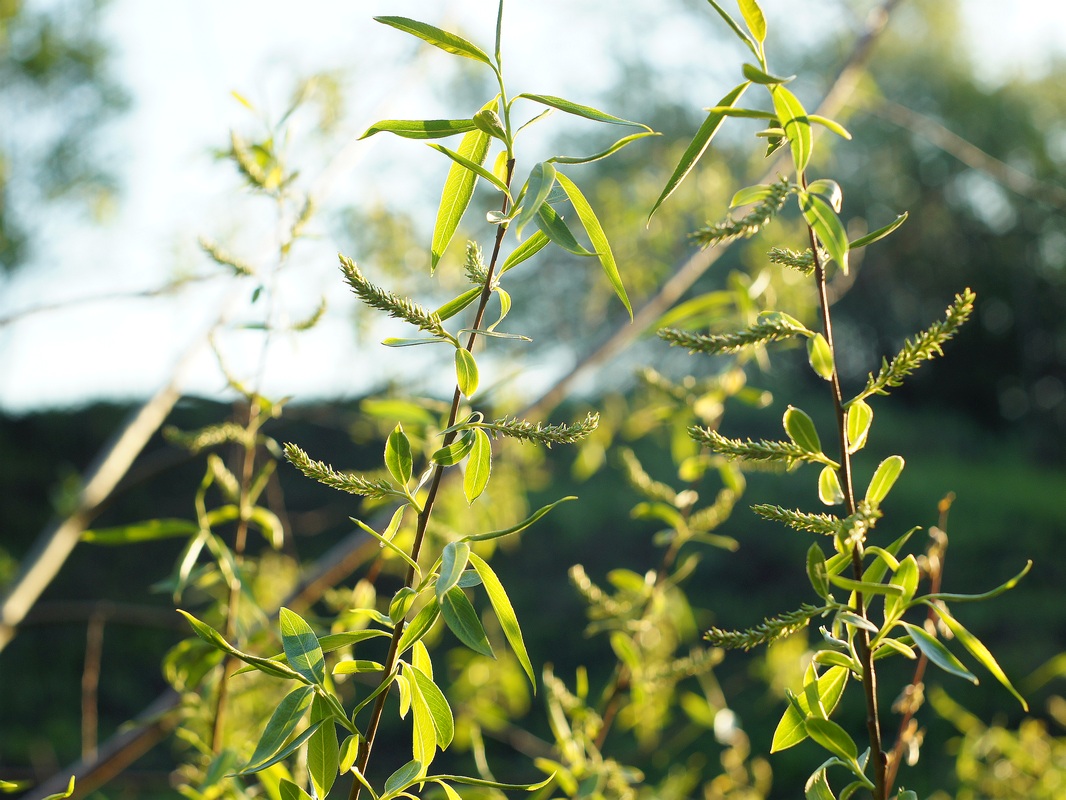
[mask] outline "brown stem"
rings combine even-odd
[[[236,530],[234,548],[235,561],[238,566],[247,544],[248,523],[250,516],[250,490],[254,474],[256,446],[261,410],[258,398],[253,398],[248,408],[248,421],[245,427],[245,433],[239,501],[239,516]],[[224,660],[218,686],[212,732],[212,751],[219,754],[223,746],[224,725],[228,703],[228,687],[230,678],[240,664],[239,660],[231,656]],[[237,643],[239,613],[242,588],[239,573],[230,585],[226,622],[226,640]]]
[[[86,633],[86,646],[81,685],[82,693],[82,720],[81,724],[82,738],[82,759],[86,761],[96,758],[98,743],[98,689],[101,670],[104,630],[106,619],[105,612],[98,609],[90,616]]]
[[[848,451],[846,419],[838,371],[836,367],[836,351],[834,342],[825,270],[819,254],[819,246],[813,229],[808,225],[808,233],[815,266],[815,274],[824,336],[833,357],[831,389],[836,417],[840,448],[841,482],[848,515],[856,513],[856,503],[853,485],[850,455]],[[866,724],[874,770],[874,800],[887,800],[886,771],[886,757],[882,747],[875,671],[869,643],[869,633],[860,627],[855,632],[863,678],[862,682],[866,704]],[[853,542],[851,555],[854,580],[863,580],[863,550],[861,542]],[[863,619],[868,619],[863,593],[856,591],[854,612]],[[806,176],[801,172],[798,179],[806,190]]]
[[[493,279],[506,229],[501,224],[497,229],[493,250],[472,328],[466,344],[466,351],[472,351],[492,293]],[[444,471],[444,466],[436,465],[432,474],[426,500],[417,520],[415,537],[410,554],[411,560],[417,563]],[[365,775],[366,767],[379,728],[390,687],[386,687],[376,698],[356,763],[356,770]],[[402,619],[395,626],[384,665],[382,682],[391,682],[398,659],[398,646],[406,625],[406,620]],[[457,384],[454,391],[446,427],[450,428],[456,423],[462,394]],[[350,800],[358,800],[363,784],[357,779],[353,779],[349,796]],[[409,565],[404,586],[413,587],[416,575],[414,567]],[[512,158],[507,164],[507,175],[505,183],[509,186],[515,162]],[[443,447],[449,446],[457,435],[454,431],[444,436]],[[505,196],[502,211],[507,212],[508,202]]]

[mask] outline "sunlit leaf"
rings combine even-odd
[[[811,718],[806,721],[807,732],[811,739],[833,754],[847,761],[856,761],[858,754],[857,745],[842,727],[829,719]]]
[[[818,482],[818,492],[820,501],[827,506],[833,506],[838,505],[844,502],[845,498],[839,479],[837,471],[834,467],[826,465],[820,472]]]
[[[873,411],[871,406],[863,400],[858,400],[848,407],[846,419],[847,452],[852,454],[862,449],[866,444],[873,417]]]
[[[457,162],[454,162],[449,170],[442,193],[432,236],[431,255],[431,269],[435,269],[446,248],[452,239],[462,217],[470,204],[478,175]],[[456,153],[469,161],[481,165],[486,158],[491,140],[488,134],[476,129],[464,134]]]
[[[869,484],[865,497],[866,502],[874,508],[878,507],[885,498],[898,478],[905,464],[904,458],[894,455],[887,458],[879,464]]]
[[[401,486],[405,486],[411,480],[413,464],[410,441],[404,432],[402,426],[398,423],[387,439],[384,456],[386,466],[393,477]]]
[[[440,606],[435,598],[431,598],[429,602],[418,612],[405,629],[398,644],[397,653],[401,655],[415,643],[425,636],[436,621],[440,614]]]
[[[790,405],[783,416],[783,424],[785,432],[794,443],[808,453],[821,453],[821,446],[819,437],[812,418],[800,409]]]
[[[460,588],[456,587],[445,594],[444,598],[440,605],[442,615],[449,628],[461,642],[475,652],[494,658],[493,652],[477,614],[470,602]]]
[[[806,221],[828,253],[839,266],[846,275],[849,269],[848,257],[849,247],[846,231],[839,217],[825,198],[817,194],[801,192],[799,196],[801,210]]]
[[[326,797],[339,774],[339,746],[336,727],[333,721],[333,715],[328,704],[322,697],[316,696],[312,705],[311,716],[311,723],[323,722],[308,741],[307,754],[307,766],[317,797]]]
[[[491,604],[506,638],[535,690],[536,682],[517,617],[503,585],[486,561],[472,553],[469,561],[474,567],[481,579]]]
[[[458,165],[474,173],[488,182],[506,195],[511,195],[505,183],[491,171],[482,166],[481,161],[477,161],[439,144],[433,143],[426,145],[447,156]]]
[[[503,264],[500,270],[501,274],[506,272],[533,256],[549,243],[550,239],[542,232],[538,230],[524,242],[512,251]]]
[[[772,739],[771,752],[778,752],[789,748],[808,738],[804,725],[805,716],[811,712],[806,696],[801,694],[796,697],[799,710],[790,703],[787,707],[775,731]],[[842,667],[832,667],[817,679],[817,693],[826,712],[831,714],[839,701],[850,675],[849,669]]]
[[[791,146],[794,164],[798,173],[802,173],[808,165],[813,149],[813,140],[809,120],[805,110],[796,96],[782,85],[774,85],[771,89],[773,104],[782,128]]]
[[[495,70],[495,66],[487,54],[471,42],[455,34],[443,30],[434,26],[411,19],[397,16],[376,16],[374,20],[415,36],[447,52],[485,63]]]
[[[302,720],[311,704],[314,694],[314,686],[306,685],[291,692],[282,699],[266,724],[246,768],[254,767],[268,760],[279,751]]]
[[[626,120],[606,113],[591,107],[579,104],[556,96],[521,93],[514,99],[523,98],[563,111],[567,113],[600,122],[644,128],[647,132],[653,130],[642,123]]]
[[[555,183],[557,173],[555,167],[549,162],[540,162],[535,165],[531,171],[526,183],[520,210],[512,222],[516,236],[520,238],[526,225],[535,219],[540,207],[547,199]]]
[[[283,646],[289,665],[298,672],[320,686],[325,680],[324,656],[316,636],[308,624],[295,612],[283,607],[279,612],[279,617]]]
[[[903,224],[908,219],[908,213],[906,212],[900,215],[890,224],[874,231],[850,243],[849,249],[857,249],[869,245],[885,237],[890,234]]]
[[[716,1],[716,0],[707,0],[743,43],[744,42],[758,58],[760,54],[760,47]]]
[[[479,428],[474,430],[474,442],[470,452],[464,475],[464,493],[468,502],[471,503],[483,493],[488,483],[491,471],[491,442],[486,432]]]
[[[469,119],[452,120],[447,118],[438,120],[382,120],[369,127],[359,138],[364,139],[380,132],[387,132],[401,137],[420,140],[442,138],[472,131],[476,128],[474,121]]]
[[[832,350],[822,333],[817,333],[808,339],[807,344],[809,364],[818,376],[831,382],[835,369]]]
[[[829,594],[829,584],[824,553],[815,542],[808,550],[806,561],[808,578],[817,594],[823,598],[827,598]]]
[[[631,305],[621,279],[609,241],[593,209],[576,185],[565,175],[558,173],[557,179],[569,198],[595,250],[607,278],[616,294],[628,311],[632,320],[633,314]]]
[[[396,771],[385,780],[384,791],[385,794],[391,794],[404,788],[419,777],[422,773],[422,764],[417,761],[410,761]]]
[[[539,229],[553,242],[566,251],[575,255],[589,257],[597,254],[587,250],[579,244],[561,216],[547,203],[543,203],[538,209],[536,223]]]
[[[525,530],[561,503],[578,499],[574,496],[568,496],[542,507],[520,523],[508,528],[481,534],[476,534],[463,537],[468,541],[484,541],[514,534]]]
[[[442,750],[447,748],[450,744],[454,735],[454,721],[452,711],[444,695],[431,678],[423,671],[415,667],[411,667],[410,672],[414,681],[426,703],[431,716],[436,737],[436,743]]]
[[[775,76],[764,71],[753,65],[745,63],[743,66],[742,71],[745,78],[754,83],[762,85],[775,85],[787,83],[795,79],[795,75],[785,77]]]
[[[470,554],[470,545],[464,541],[448,542],[442,550],[440,572],[435,587],[435,593],[439,601],[443,599],[444,595],[457,585],[467,565]]]
[[[749,81],[737,86],[723,97],[701,125],[679,162],[649,214],[649,221],[661,204],[672,194],[701,158],[726,117],[726,109],[732,108],[750,85]],[[722,15],[729,19],[728,15],[712,2]],[[744,34],[732,23],[736,31],[745,39]]]
[[[764,15],[756,0],[738,0],[738,4],[742,15],[748,28],[755,40],[761,44],[765,40],[767,32],[767,27]]]
[[[978,680],[940,641],[929,634],[924,629],[903,621],[903,625],[918,647],[929,660],[946,672],[969,681],[978,685]]]
[[[599,152],[589,156],[578,157],[554,156],[549,161],[560,164],[577,165],[595,162],[610,156],[624,147],[642,138],[661,135],[657,132],[649,131],[645,131],[629,135],[618,140],[605,150]]]
[[[199,524],[193,521],[178,519],[155,519],[128,525],[84,531],[81,536],[82,541],[103,545],[121,545],[174,537],[186,537],[196,535],[200,530]]]
[[[249,766],[234,774],[240,776],[251,774],[262,771],[286,759],[306,743],[324,722],[323,720],[311,724],[300,734],[293,739],[272,757],[263,763]]]
[[[479,382],[479,376],[477,364],[472,354],[464,348],[455,349],[455,367],[457,383],[462,394],[469,397],[476,392]]]
[[[434,312],[442,321],[450,318],[464,309],[468,306],[475,300],[479,298],[483,291],[482,287],[475,287],[465,292],[447,303],[443,305]]]
[[[818,124],[824,127],[835,134],[847,140],[852,140],[852,135],[842,125],[834,120],[815,114],[809,114],[808,118],[811,123]]]

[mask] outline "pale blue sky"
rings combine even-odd
[[[256,215],[232,170],[211,158],[210,149],[225,145],[230,128],[249,129],[249,115],[228,93],[236,89],[254,101],[277,107],[293,76],[328,69],[350,70],[356,86],[343,132],[330,150],[312,151],[308,174],[315,174],[337,150],[345,155],[330,173],[325,202],[340,206],[367,197],[403,203],[404,185],[388,183],[402,171],[371,169],[374,163],[399,158],[405,171],[443,175],[443,160],[419,145],[377,137],[342,150],[343,145],[379,117],[446,115],[448,102],[418,89],[450,66],[447,55],[431,51],[411,65],[412,40],[371,21],[375,13],[412,16],[461,31],[490,49],[495,2],[460,0],[430,4],[408,0],[307,0],[293,16],[291,3],[190,0],[170,4],[115,0],[108,9],[108,29],[115,38],[118,76],[133,94],[133,108],[110,133],[122,154],[121,177],[126,186],[115,217],[96,227],[53,223],[43,267],[23,272],[0,295],[0,316],[45,303],[156,288],[179,270],[208,271],[194,244],[203,233],[224,241],[232,234],[251,257],[268,251],[269,226],[255,227]],[[84,304],[30,317],[0,330],[0,406],[14,411],[99,397],[136,397],[152,392],[171,374],[177,356],[198,338],[224,305],[228,290],[221,284],[188,290],[175,298]],[[708,55],[701,28],[636,0],[539,0],[510,3],[506,18],[505,67],[520,88],[590,102],[612,83],[614,54],[628,47],[645,47],[660,62],[681,72],[690,53],[700,54],[706,98],[694,82],[684,86],[700,104],[723,89],[742,55],[740,50]],[[312,310],[322,293],[330,298],[330,313],[320,331],[302,339],[280,338],[273,343],[264,387],[269,393],[303,396],[365,390],[368,377],[351,366],[350,295],[337,278],[335,255],[339,245],[325,238],[302,251],[300,276],[285,288],[294,318]],[[1040,72],[1052,54],[1066,51],[1066,4],[1016,0],[1008,13],[1000,0],[964,0],[970,38],[982,52],[986,78],[993,82],[1018,71]],[[772,32],[786,13],[800,17],[789,29],[815,35],[818,20],[841,4],[820,0],[765,0],[764,5]],[[201,352],[184,383],[190,393],[217,395],[224,386],[213,358]],[[259,335],[247,333],[225,337],[223,345],[235,371],[251,372],[258,359]],[[234,307],[239,316],[248,292],[242,290]]]

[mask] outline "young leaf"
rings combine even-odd
[[[679,162],[649,214],[648,223],[658,208],[677,188],[703,155],[726,116],[727,109],[732,108],[750,85],[749,81],[737,86],[721,99],[717,105],[709,113],[681,158]],[[742,38],[747,38],[736,26],[725,12],[712,2],[716,9],[731,23]]]
[[[761,44],[765,41],[767,30],[766,22],[763,13],[756,0],[738,0],[738,4],[745,22],[755,41]]]
[[[76,776],[72,775],[68,782],[67,788],[63,791],[51,794],[45,797],[44,800],[65,800],[74,794]],[[15,783],[15,787],[20,788],[20,784]],[[0,782],[1,785],[7,782]],[[6,788],[2,790],[6,792]]]
[[[757,58],[760,57],[760,49],[758,44],[752,39],[750,35],[741,29],[735,20],[714,0],[707,0],[740,39],[743,42],[750,48]]]
[[[498,114],[493,108],[483,108],[473,116],[473,121],[476,127],[489,135],[506,142],[507,136],[503,123]]]
[[[478,175],[457,162],[452,164],[445,182],[433,230],[431,249],[431,270],[435,268],[455,233],[459,223],[470,203]],[[487,156],[491,138],[488,134],[476,129],[465,134],[456,153],[473,163],[482,164]]]
[[[314,800],[303,788],[287,779],[283,778],[279,781],[278,788],[278,795],[281,800]]]
[[[445,594],[457,585],[467,565],[470,554],[470,545],[464,541],[448,542],[442,550],[440,572],[435,587],[435,591],[438,601],[442,601]]]
[[[487,433],[479,428],[474,430],[474,441],[464,475],[464,493],[468,502],[471,503],[481,495],[487,486],[491,470],[491,443]]]
[[[824,554],[820,547],[814,542],[808,550],[806,560],[807,574],[812,586],[818,595],[823,598],[829,598],[829,587],[828,576]]]
[[[238,777],[262,771],[286,759],[306,743],[325,721],[319,721],[309,725],[304,731],[293,739],[285,746],[265,762],[248,766],[234,774]]]
[[[805,722],[808,735],[813,740],[831,753],[848,762],[853,762],[857,760],[858,750],[854,741],[840,725],[828,719],[812,718]]]
[[[773,189],[771,185],[767,184],[757,184],[737,191],[732,198],[729,204],[730,209],[760,202],[773,194]]]
[[[170,519],[156,519],[118,527],[85,531],[81,536],[82,541],[105,545],[120,545],[173,537],[184,537],[193,536],[200,532],[200,525],[192,520]]]
[[[901,456],[895,455],[882,461],[877,468],[867,489],[865,500],[872,507],[878,507],[885,498],[898,478],[905,464],[904,460]]]
[[[641,123],[627,120],[611,115],[588,106],[578,104],[556,96],[521,93],[515,99],[524,98],[568,113],[595,121],[643,128],[651,133],[651,128]]]
[[[564,250],[575,255],[589,257],[597,254],[588,251],[578,243],[561,216],[547,203],[542,203],[537,212],[536,223],[541,232]]]
[[[512,223],[516,236],[520,239],[525,226],[536,217],[539,208],[547,199],[555,183],[556,177],[556,168],[549,162],[540,162],[535,165],[531,171],[526,183],[521,208]]]
[[[802,191],[799,195],[800,207],[806,221],[826,250],[846,275],[849,269],[848,260],[849,245],[846,232],[840,218],[826,199],[820,195]]]
[[[834,120],[819,115],[811,114],[807,116],[810,122],[821,125],[830,131],[847,140],[851,140],[852,136],[844,127]]]
[[[549,243],[550,239],[542,232],[538,230],[523,243],[512,251],[503,264],[500,271],[503,274],[534,255]]]
[[[844,502],[845,498],[839,479],[837,471],[834,467],[827,465],[821,470],[818,481],[818,490],[819,498],[824,505],[831,506],[838,505]]]
[[[828,781],[825,768],[821,768],[810,776],[807,781],[804,788],[805,794],[804,796],[805,800],[837,800],[830,787]]]
[[[863,448],[866,444],[873,417],[873,409],[863,400],[859,400],[848,406],[846,421],[847,450],[849,454],[853,454]]]
[[[918,647],[927,657],[930,661],[948,673],[969,681],[976,685],[979,681],[940,641],[929,634],[922,628],[903,621],[903,625]]]
[[[982,642],[957,621],[943,605],[935,603],[929,603],[930,607],[938,614],[958,641],[1017,699],[1025,711],[1029,710],[1027,702],[1014,687],[992,654]]]
[[[607,237],[594,211],[576,185],[565,175],[558,173],[557,179],[569,198],[595,250],[604,271],[616,294],[628,311],[631,319],[633,315],[632,308],[622,281]]]
[[[470,554],[470,562],[480,577],[488,595],[491,604],[507,640],[519,661],[535,691],[536,683],[532,667],[524,642],[522,632],[512,605],[502,584],[487,562],[475,554]]]
[[[414,759],[402,766],[386,779],[384,787],[384,795],[391,795],[401,790],[407,786],[421,775],[422,775],[423,765]]]
[[[810,182],[806,188],[808,192],[821,196],[828,202],[835,212],[839,213],[842,206],[842,191],[839,185],[836,181],[829,179],[820,179]]]
[[[825,337],[821,333],[817,333],[807,341],[809,363],[817,375],[827,381],[832,381],[834,369],[833,353]]]
[[[629,135],[618,140],[605,150],[599,152],[589,156],[578,157],[558,156],[553,156],[549,161],[560,164],[577,165],[591,163],[608,157],[624,147],[641,138],[661,135],[657,132],[645,131]]]
[[[401,486],[405,486],[411,480],[413,464],[410,442],[403,430],[402,425],[398,424],[390,434],[387,440],[384,457],[385,463],[391,475]]]
[[[475,161],[442,145],[432,143],[428,146],[447,156],[460,166],[474,173],[487,181],[509,197],[510,194],[506,184],[491,171],[485,168],[480,161]]]
[[[278,612],[284,649],[289,665],[299,673],[315,683],[322,685],[325,679],[324,656],[318,640],[310,626],[296,613],[284,607]]]
[[[472,131],[477,127],[473,120],[465,119],[456,120],[446,119],[439,120],[382,120],[369,127],[359,138],[364,139],[380,132],[387,132],[405,138],[420,140],[442,138]]]
[[[820,440],[812,419],[802,410],[790,405],[783,416],[783,426],[790,439],[806,452],[816,454],[821,452]]]
[[[311,704],[314,694],[314,686],[305,685],[286,695],[271,716],[259,740],[246,768],[253,767],[268,760],[278,752],[303,718]]]
[[[449,746],[454,736],[454,719],[452,711],[444,695],[431,678],[422,670],[412,666],[409,671],[415,685],[419,691],[427,706],[431,716],[437,744],[442,751]]]
[[[485,63],[495,71],[496,68],[488,55],[474,44],[459,36],[431,25],[407,18],[395,16],[378,16],[373,18],[379,22],[415,36],[447,52]]]
[[[338,776],[340,755],[336,728],[331,709],[323,697],[315,696],[311,711],[311,722],[323,722],[308,740],[307,755],[307,766],[317,797],[325,798]]]
[[[742,71],[745,78],[754,83],[762,85],[775,85],[787,83],[793,80],[796,76],[782,77],[772,75],[764,71],[753,65],[745,63],[743,66]]]
[[[475,287],[465,292],[447,303],[443,305],[434,312],[442,321],[450,318],[464,309],[468,306],[475,300],[479,298],[483,290],[481,287]]]
[[[468,541],[484,541],[514,534],[525,530],[561,503],[577,499],[575,496],[568,496],[542,507],[520,523],[505,529],[479,534],[469,535],[464,538]]]
[[[400,639],[397,649],[397,654],[401,655],[416,642],[420,641],[433,626],[440,614],[440,606],[435,598],[431,598],[429,602],[419,611],[407,626]]]
[[[438,740],[432,713],[418,683],[414,679],[414,668],[408,669],[405,664],[403,676],[408,687],[412,717],[412,759],[421,765],[419,776],[425,775],[427,768],[433,761]]]
[[[901,562],[892,577],[892,583],[900,587],[902,591],[899,597],[885,597],[885,616],[886,624],[893,620],[897,619],[905,612],[917,589],[919,578],[919,571],[916,559],[911,553]]]
[[[470,397],[478,389],[479,376],[476,362],[472,354],[464,348],[460,347],[455,350],[455,368],[458,386],[463,395]]]
[[[890,234],[903,224],[908,217],[908,213],[904,212],[895,219],[892,223],[851,242],[849,246],[850,249],[857,249],[873,243],[881,239]]]
[[[802,173],[809,162],[813,147],[813,140],[809,120],[805,110],[794,94],[782,85],[776,85],[771,88],[773,105],[792,150],[793,160],[798,173]]]
[[[803,741],[807,736],[804,721],[810,710],[805,694],[801,694],[796,697],[799,710],[790,703],[787,707],[775,731],[772,739],[771,752],[778,752],[789,748]],[[831,714],[839,701],[850,675],[849,669],[842,667],[832,667],[818,678],[817,693],[827,714]]]
[[[445,594],[440,606],[445,622],[460,641],[475,652],[494,658],[493,652],[477,614],[461,588],[455,587]]]
[[[433,462],[443,466],[451,466],[460,462],[470,451],[473,446],[474,438],[472,431],[464,431],[459,439],[446,446],[441,448],[434,452],[431,458]]]

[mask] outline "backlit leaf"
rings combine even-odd
[[[738,4],[742,15],[749,30],[756,41],[762,43],[766,39],[767,28],[764,15],[756,0],[738,0]]]
[[[478,387],[479,381],[478,367],[472,354],[467,349],[459,347],[455,352],[455,368],[458,387],[464,396],[469,397],[475,393]]]
[[[536,223],[539,229],[552,241],[566,251],[579,256],[592,256],[596,255],[580,245],[560,215],[548,203],[544,203],[538,209]]]
[[[323,698],[316,696],[312,705],[311,716],[311,723],[322,721],[321,725],[308,740],[307,755],[307,765],[317,797],[326,797],[339,774],[339,747],[336,729],[330,707]]]
[[[476,126],[473,120],[467,119],[454,120],[448,119],[439,120],[382,120],[369,127],[359,139],[364,139],[380,132],[387,132],[405,138],[420,140],[442,138],[468,132],[474,130]]]
[[[411,480],[413,464],[410,442],[403,430],[402,425],[398,423],[387,439],[384,457],[386,466],[393,477],[401,486],[405,486]]]
[[[863,400],[859,400],[848,406],[846,421],[847,451],[852,454],[862,449],[866,444],[873,417],[873,411],[871,406]]]
[[[842,727],[829,719],[811,718],[805,723],[809,737],[833,754],[847,761],[856,761],[858,754],[858,750],[856,744]]]
[[[827,381],[831,381],[834,373],[834,363],[833,354],[828,342],[821,333],[817,333],[812,337],[808,338],[807,344],[809,363],[817,375]]]
[[[452,150],[442,145],[432,143],[428,146],[447,156],[460,166],[472,172],[487,181],[503,193],[509,196],[509,191],[505,183],[491,171],[485,168],[480,161],[476,161],[458,152]]]
[[[405,629],[398,644],[397,654],[401,655],[415,643],[428,633],[440,614],[440,606],[435,598],[431,598],[429,602],[418,612]]]
[[[475,652],[494,658],[493,652],[477,614],[470,602],[460,588],[456,587],[446,593],[440,605],[442,615],[449,628],[461,642]]]
[[[806,221],[828,253],[839,266],[844,273],[848,273],[848,259],[849,245],[846,232],[840,218],[825,198],[817,194],[801,192],[799,196],[801,210]]]
[[[474,442],[470,452],[464,475],[464,493],[468,502],[471,503],[483,493],[489,480],[491,469],[491,442],[486,432],[479,428],[474,430]]]
[[[570,114],[596,121],[619,125],[633,126],[643,128],[648,131],[653,130],[642,123],[626,120],[606,113],[591,107],[579,104],[556,96],[521,93],[514,99],[523,98],[563,111]]]
[[[881,462],[872,477],[865,496],[866,502],[874,508],[878,507],[885,498],[898,478],[905,464],[904,459],[897,455],[893,455]]]
[[[296,613],[284,607],[278,612],[284,649],[289,665],[298,672],[315,683],[321,685],[325,679],[324,656],[318,640],[310,626]]]
[[[252,767],[264,762],[276,754],[283,746],[303,718],[311,704],[314,694],[314,686],[306,685],[291,692],[283,698],[271,716],[261,735],[247,766]]]
[[[431,249],[431,269],[435,269],[440,259],[443,255],[471,201],[477,178],[477,174],[456,162],[451,165],[444,185],[433,231]],[[464,134],[456,153],[474,163],[481,164],[486,158],[491,140],[488,134],[476,129]]]
[[[533,256],[549,243],[550,239],[542,232],[538,230],[524,242],[512,251],[503,264],[501,268],[501,274],[513,268],[519,264]]]
[[[535,219],[541,204],[546,201],[556,180],[556,168],[549,162],[540,162],[533,167],[527,180],[520,209],[512,223],[516,236],[520,239],[526,225]]]
[[[742,69],[744,77],[750,81],[762,85],[775,85],[787,83],[793,80],[796,76],[781,77],[770,74],[753,65],[745,63]]]
[[[824,505],[831,506],[838,505],[844,502],[845,498],[839,479],[837,471],[834,467],[826,465],[820,473],[818,483],[818,490],[819,498]]]
[[[535,690],[536,682],[519,623],[511,603],[502,584],[487,562],[475,554],[471,553],[470,560],[481,579],[491,604],[506,638]]]
[[[434,590],[439,602],[447,592],[457,585],[467,565],[470,554],[470,545],[464,541],[448,542],[442,550],[440,572]]]
[[[495,66],[487,54],[478,47],[464,38],[431,25],[408,18],[396,16],[378,16],[373,18],[379,22],[415,36],[447,52],[485,63],[495,70]]]
[[[802,410],[790,405],[787,409],[783,417],[784,430],[793,442],[808,453],[821,453],[821,443],[812,419]]]
[[[813,142],[809,119],[803,106],[793,93],[780,84],[770,88],[775,111],[791,147],[794,163],[798,173],[802,173],[808,165],[813,149]]]
[[[803,741],[807,736],[804,724],[805,715],[811,713],[805,694],[800,694],[795,699],[801,710],[798,710],[790,703],[786,709],[773,735],[771,752],[777,752],[791,747]],[[843,667],[832,667],[817,679],[817,693],[827,714],[831,714],[839,701],[847,682],[850,673],[848,669]]]
[[[410,667],[410,673],[414,680],[413,682],[418,688],[428,707],[432,720],[438,746],[443,750],[449,746],[454,735],[454,720],[452,711],[444,695],[431,678],[423,671],[415,667]]]
[[[904,622],[903,625],[918,647],[929,660],[946,672],[969,681],[978,685],[978,680],[943,644],[920,627]]]
[[[872,232],[850,243],[850,249],[857,249],[873,243],[890,234],[904,223],[908,217],[908,213],[905,212],[900,215],[890,224]]]

